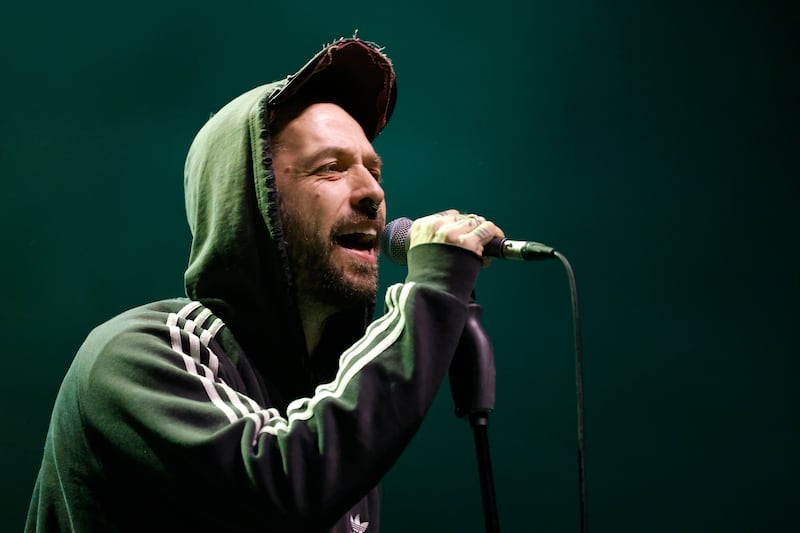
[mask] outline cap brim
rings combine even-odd
[[[342,39],[326,46],[295,74],[287,77],[286,84],[269,96],[268,101],[271,106],[277,106],[289,100],[300,91],[312,91],[326,100],[341,106],[361,125],[367,137],[372,140],[382,131],[390,118],[396,102],[397,90],[394,70],[390,60],[374,43],[357,39]]]

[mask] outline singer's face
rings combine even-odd
[[[281,130],[274,140],[273,164],[281,202],[281,215],[291,266],[300,298],[339,309],[375,301],[378,283],[377,275],[378,239],[385,223],[384,193],[380,183],[381,162],[359,124],[339,106],[329,103],[317,103],[309,106]],[[366,206],[373,202],[379,206],[377,214]]]

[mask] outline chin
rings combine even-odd
[[[347,283],[350,289],[349,291],[354,295],[357,295],[355,299],[359,301],[359,303],[367,303],[374,302],[377,295],[378,281],[376,274],[368,278],[361,276],[355,279],[352,277],[347,277]]]
[[[317,290],[316,297],[334,307],[342,310],[359,306],[374,304],[377,295],[378,283],[377,266],[362,262],[352,263],[347,262],[344,266],[336,267],[331,262],[315,278]]]

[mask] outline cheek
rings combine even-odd
[[[337,180],[329,182],[323,182],[308,192],[307,199],[309,209],[314,209],[317,217],[324,220],[330,221],[349,214],[347,210],[349,206],[349,190],[346,185],[346,180]]]
[[[294,189],[287,195],[282,195],[282,203],[294,216],[295,221],[300,223],[304,236],[309,239],[327,241],[333,225],[337,219],[337,212],[332,207],[324,191],[317,191],[305,189]]]
[[[277,172],[275,181],[282,205],[286,209],[295,213],[302,214],[306,214],[306,218],[316,209],[315,205],[319,200],[320,195],[306,184],[288,177],[283,177]]]
[[[284,209],[294,214],[294,218],[302,220],[306,233],[312,233],[324,238],[328,236],[332,228],[341,218],[350,214],[348,210],[349,202],[349,191],[344,180],[299,183],[285,183],[283,188],[279,186],[280,196]]]

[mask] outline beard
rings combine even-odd
[[[281,202],[280,206],[281,220],[285,239],[287,244],[288,258],[297,295],[301,302],[321,305],[341,311],[359,306],[374,304],[378,287],[377,265],[345,258],[343,264],[337,264],[332,256],[337,245],[334,238],[337,228],[364,219],[357,215],[351,218],[339,220],[326,236],[314,225],[312,220]]]

